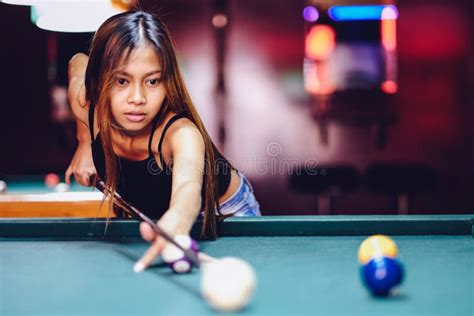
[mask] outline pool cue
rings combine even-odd
[[[178,243],[167,233],[160,228],[156,223],[141,212],[135,207],[126,201],[120,196],[118,192],[114,192],[112,198],[114,202],[126,212],[136,219],[140,221],[145,222],[150,225],[155,232],[161,236],[166,240],[171,243],[183,252],[187,258],[189,258],[198,268],[200,265],[202,260],[209,261],[213,261],[218,260],[202,253],[196,254],[194,252],[184,248]],[[110,192],[103,181],[99,180],[96,184],[96,188],[100,190],[102,193],[107,194],[106,192],[110,193]]]

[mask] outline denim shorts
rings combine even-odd
[[[220,204],[220,212],[222,215],[233,214],[238,217],[261,216],[260,207],[255,197],[253,189],[248,179],[240,172],[238,172],[240,179],[240,184],[238,188],[234,194],[230,197]]]

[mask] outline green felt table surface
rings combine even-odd
[[[4,179],[7,184],[7,192],[13,194],[36,194],[54,192],[54,188],[48,188],[44,181],[44,175],[34,175],[30,176],[10,176]],[[69,191],[74,192],[88,192],[97,191],[96,189],[88,187],[84,187],[80,185],[76,182],[72,181]],[[64,181],[64,179],[61,180]]]
[[[201,250],[214,257],[237,256],[247,260],[256,270],[258,278],[257,291],[249,306],[236,314],[249,315],[473,315],[474,294],[474,241],[472,235],[472,215],[455,216],[325,217],[264,217],[257,219],[230,219],[220,226],[221,237],[215,241],[200,241]],[[112,221],[104,238],[104,222],[85,219],[67,220],[1,219],[0,227],[0,315],[211,315],[215,313],[200,296],[200,273],[198,269],[187,275],[175,275],[158,260],[151,268],[140,274],[132,272],[133,264],[147,248],[147,244],[138,238],[137,223],[132,221]],[[369,295],[360,281],[357,251],[360,242],[370,233],[391,233],[399,248],[399,258],[405,267],[406,277],[396,296],[385,298],[376,298]],[[427,234],[427,226],[431,226],[431,232]]]

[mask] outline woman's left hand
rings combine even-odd
[[[145,253],[137,262],[134,267],[134,272],[141,272],[150,266],[153,261],[160,255],[168,243],[165,239],[157,234],[149,224],[142,222],[140,225],[140,233],[143,239],[144,239],[152,244],[150,246]],[[168,211],[162,217],[158,223],[159,227],[162,229],[172,237],[179,235],[189,235],[189,229],[180,227],[178,219],[176,215]]]
[[[172,188],[170,204],[169,208],[160,219],[158,223],[159,227],[173,238],[179,235],[189,235],[192,227],[198,215],[201,208],[201,204],[202,181],[205,168],[204,164],[205,152],[205,146],[203,138],[198,129],[190,122],[184,120],[179,123],[175,124],[167,134],[167,140],[171,148],[173,159]],[[152,244],[142,257],[137,262],[134,267],[134,272],[141,272],[151,264],[155,258],[159,256],[167,245],[166,240],[156,234],[153,230],[151,226],[145,223],[141,223],[140,228],[140,232],[143,238]],[[154,158],[159,159],[158,152]]]

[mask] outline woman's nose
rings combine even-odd
[[[137,105],[146,103],[146,99],[142,89],[142,87],[137,85],[138,86],[134,86],[128,99],[128,100],[129,103],[133,103]]]

